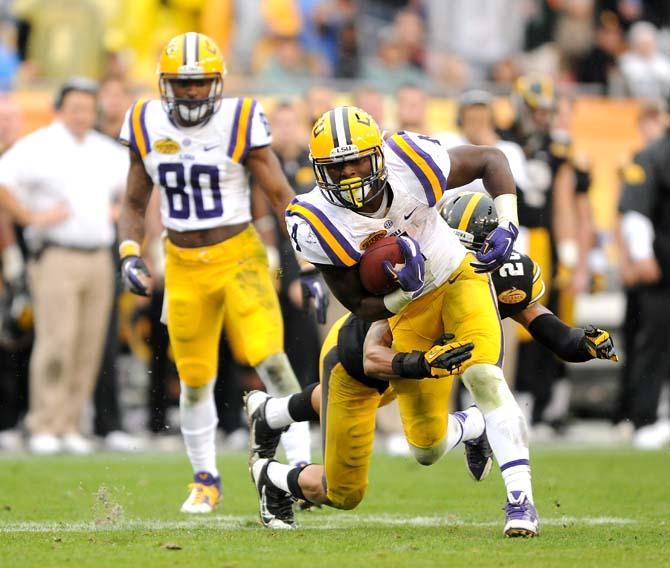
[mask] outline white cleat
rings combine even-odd
[[[28,442],[28,448],[30,452],[36,455],[53,455],[62,451],[63,447],[61,440],[58,437],[51,434],[36,434],[31,436]]]
[[[79,434],[75,433],[67,434],[62,437],[62,448],[64,452],[76,455],[88,455],[93,453],[94,449],[92,442]]]

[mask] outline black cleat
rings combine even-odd
[[[247,417],[249,429],[249,465],[250,467],[258,460],[263,458],[270,459],[274,458],[282,434],[287,428],[273,429],[267,423],[265,417],[265,408],[267,401],[271,397],[265,392],[256,390],[248,392],[244,397],[245,410]]]
[[[295,529],[294,511],[292,507],[293,501],[289,494],[280,488],[274,485],[267,474],[268,465],[274,461],[261,458],[255,462],[251,469],[252,477],[258,493],[259,501],[260,521],[266,528],[286,530]]]
[[[493,461],[492,457],[493,453],[487,438],[486,430],[478,438],[464,442],[465,456],[467,468],[470,474],[475,481],[481,481],[487,477],[491,469]]]

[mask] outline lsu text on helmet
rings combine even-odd
[[[366,112],[356,107],[344,106],[335,108],[323,114],[315,123],[311,133],[309,146],[311,159],[317,183],[325,197],[335,205],[356,210],[373,200],[385,187],[387,175],[382,149],[383,141],[381,131],[373,118]],[[341,179],[338,175],[347,161],[366,159],[370,160],[370,173],[366,176]]]
[[[485,239],[491,231],[498,226],[498,218],[492,198],[487,193],[464,191],[459,193],[441,205],[439,211],[441,215],[457,235],[464,246],[469,249],[477,251],[481,249]]]
[[[172,38],[163,51],[158,64],[159,88],[164,109],[175,123],[180,126],[191,127],[205,122],[217,111],[221,104],[223,87],[223,78],[226,74],[225,62],[218,47],[213,40],[206,35],[194,32],[188,32]],[[179,88],[190,84],[195,85],[209,84],[209,91],[206,97],[196,96],[191,93],[187,94]],[[175,88],[180,91],[177,96]]]

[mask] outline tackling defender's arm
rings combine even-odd
[[[445,334],[438,339],[429,351],[398,352],[391,347],[393,339],[390,327],[386,320],[373,322],[366,335],[363,352],[363,366],[366,375],[376,378],[387,379],[400,377],[404,378],[419,379],[429,377],[435,378],[452,376],[460,373],[462,363],[471,357],[471,352],[474,347],[474,343],[451,342],[455,337],[451,334]]]
[[[514,316],[512,318],[526,328],[536,340],[549,349],[562,359],[569,362],[584,362],[595,358],[612,360],[617,363],[618,359],[611,337],[607,331],[590,326],[583,329],[568,326],[547,308],[537,302]]]

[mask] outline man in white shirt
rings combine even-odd
[[[20,224],[26,226],[25,236],[32,255],[28,268],[29,282],[34,302],[36,342],[31,358],[30,379],[30,404],[26,423],[31,434],[30,448],[33,452],[47,454],[63,450],[75,453],[89,453],[93,447],[80,433],[82,411],[93,390],[106,330],[106,320],[111,308],[114,275],[110,250],[114,237],[112,205],[124,189],[129,160],[118,144],[93,130],[97,109],[97,84],[85,79],[74,79],[63,85],[56,101],[57,118],[53,123],[21,139],[0,158],[0,208],[5,209]]]

